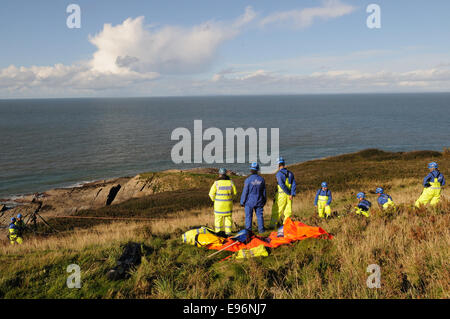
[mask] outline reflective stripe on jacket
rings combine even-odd
[[[210,190],[209,195],[211,199],[214,203],[214,212],[218,214],[231,214],[233,205],[233,196],[237,194],[236,188],[233,182],[229,179],[221,179],[216,181],[215,181]]]
[[[18,234],[18,227],[13,223],[12,222],[9,226],[9,231],[10,235],[13,235],[14,236]]]
[[[332,201],[332,195],[330,190],[328,189],[325,191],[321,188],[317,191],[316,196],[314,201],[314,205],[318,205],[317,204],[319,200],[324,201],[326,201],[326,205],[330,205]]]

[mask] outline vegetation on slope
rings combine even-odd
[[[437,159],[444,175],[448,176],[449,157],[436,152],[391,153],[374,150],[366,151],[290,166],[299,183],[299,196],[294,200],[294,218],[310,225],[317,225],[336,236],[331,240],[310,239],[273,249],[269,257],[244,261],[220,260],[231,253],[224,252],[210,259],[205,258],[212,251],[182,244],[179,237],[189,227],[214,224],[207,192],[210,186],[157,194],[100,209],[78,212],[83,216],[104,216],[162,218],[151,221],[122,221],[59,219],[49,221],[63,232],[46,237],[27,237],[22,246],[10,246],[6,242],[0,248],[0,297],[7,298],[267,298],[450,298],[450,223],[448,193],[444,188],[443,203],[435,208],[414,209],[412,205],[421,192],[421,180],[427,172],[426,163]],[[369,219],[347,213],[347,206],[355,204],[354,192],[374,190],[378,186],[385,187],[399,206],[396,212],[380,212],[375,206]],[[121,252],[121,245],[130,241],[141,242],[145,253],[140,265],[133,270],[129,279],[113,282],[106,280],[106,272],[113,267]],[[332,210],[339,212],[342,217],[323,220],[318,218],[313,205],[314,195],[322,180],[328,180],[334,199]],[[82,289],[68,289],[66,267],[73,263],[80,265],[82,273]],[[381,266],[381,289],[371,289],[366,286],[367,268],[371,263]],[[244,211],[236,204],[234,218],[236,231],[243,226]],[[265,219],[269,221],[272,201],[265,207]],[[270,188],[275,186],[274,176],[265,176]],[[238,189],[242,189],[242,178],[236,178]],[[369,194],[369,198],[376,207],[376,196]]]

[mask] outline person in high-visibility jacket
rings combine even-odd
[[[371,206],[371,202],[366,199],[366,196],[364,192],[359,192],[357,195],[357,200],[358,198],[359,202],[355,208],[355,210],[356,214],[366,216],[364,217],[369,217],[369,211]]]
[[[19,236],[19,230],[17,225],[16,224],[16,218],[14,217],[11,218],[11,222],[9,225],[9,235],[10,243],[13,244],[17,243],[18,244],[22,244],[23,240],[22,241],[22,237]]]
[[[210,189],[209,196],[214,203],[215,223],[215,231],[216,233],[224,231],[226,235],[230,235],[232,231],[232,218],[233,198],[237,193],[236,188],[234,184],[230,178],[226,173],[226,169],[222,168],[218,170],[220,176],[218,180],[214,182]]]
[[[331,213],[331,210],[330,205],[332,201],[332,196],[331,192],[328,188],[328,186],[327,182],[321,182],[321,187],[317,192],[315,197],[314,204],[318,209],[318,213],[320,218],[326,217],[330,217]]]
[[[381,187],[377,187],[375,193],[378,194],[378,198],[377,200],[379,207],[383,209],[393,208],[396,206],[395,205],[391,196],[387,194],[384,193],[384,189]]]
[[[415,203],[416,208],[422,206],[420,205],[425,205],[429,203],[433,206],[439,203],[441,194],[441,189],[445,184],[445,179],[442,173],[438,169],[438,165],[435,161],[428,164],[430,172],[423,180],[423,184],[424,188],[422,193]]]
[[[263,211],[263,207],[265,206],[267,198],[266,193],[266,187],[264,178],[258,174],[259,168],[259,163],[253,162],[250,167],[251,175],[245,180],[240,202],[241,206],[245,207],[245,229],[250,232],[252,228],[253,211],[255,211],[256,216],[258,225],[258,232],[262,234],[265,230],[264,226]]]
[[[272,208],[272,214],[270,226],[277,228],[281,223],[281,216],[284,215],[283,225],[286,218],[291,217],[292,213],[292,201],[296,194],[296,183],[295,178],[293,173],[285,168],[285,160],[281,156],[278,160],[279,170],[276,175],[277,185],[277,189],[274,200]]]

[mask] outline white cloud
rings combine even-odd
[[[271,24],[289,24],[299,28],[305,28],[313,24],[314,20],[319,19],[325,20],[340,17],[351,13],[357,9],[355,7],[337,0],[326,0],[322,2],[322,6],[302,9],[300,10],[293,10],[274,13],[267,16],[260,21],[260,26],[265,26]]]
[[[13,65],[0,70],[0,96],[58,96],[97,95],[119,95],[130,92],[134,95],[172,95],[227,94],[309,93],[423,91],[450,91],[450,72],[448,54],[412,53],[413,49],[409,48],[392,50],[365,50],[334,56],[313,55],[244,65],[231,65],[212,75],[206,72],[211,65],[221,44],[235,37],[253,22],[263,24],[288,23],[300,27],[310,26],[317,19],[328,19],[348,14],[356,8],[336,0],[323,1],[320,7],[276,13],[259,20],[253,8],[248,6],[242,15],[229,22],[210,21],[191,27],[169,26],[158,27],[145,25],[144,17],[130,18],[117,25],[105,24],[102,30],[88,39],[97,49],[90,60],[67,65],[19,67]]]
[[[405,72],[380,71],[376,72],[364,72],[357,70],[335,70],[323,72],[313,72],[309,74],[301,75],[283,74],[261,69],[247,72],[236,72],[228,74],[215,74],[209,84],[203,84],[210,90],[218,94],[231,91],[242,94],[291,93],[323,93],[380,92],[411,91],[421,90],[426,91],[450,91],[450,69],[430,68],[432,69],[422,69]]]
[[[91,62],[93,70],[116,74],[133,70],[141,73],[150,71],[167,74],[188,73],[198,73],[204,71],[211,63],[220,44],[236,36],[244,26],[253,20],[256,15],[251,7],[247,7],[244,14],[231,23],[226,23],[211,21],[187,28],[172,26],[166,26],[159,29],[147,29],[144,25],[144,16],[133,19],[129,18],[119,25],[113,26],[106,24],[100,33],[90,38],[90,42],[98,48]]]
[[[95,35],[89,37],[89,41],[98,48],[91,60],[67,65],[57,64],[50,66],[17,67],[13,65],[0,70],[0,93],[24,92],[29,90],[34,92],[39,89],[53,91],[74,91],[78,90],[82,92],[121,88],[156,79],[165,74],[199,73],[206,70],[214,58],[218,47],[225,41],[238,35],[242,28],[253,20],[256,14],[251,7],[247,7],[242,15],[230,22],[209,21],[193,27],[165,26],[157,29],[144,25],[144,17],[128,18],[121,24],[114,26],[110,24],[105,24],[102,31]]]
[[[0,71],[0,89],[6,89],[11,92],[16,90],[21,91],[26,89],[41,88],[55,88],[64,89],[66,88],[82,90],[102,90],[115,87],[118,88],[142,81],[147,81],[152,80],[158,77],[157,73],[151,72],[143,74],[131,71],[120,74],[107,74],[92,70],[86,63],[81,63],[68,66],[60,64],[52,66],[41,66],[43,67],[33,66],[28,68],[22,67],[18,68],[12,65]]]
[[[233,28],[237,28],[238,29],[243,27],[251,22],[255,19],[257,15],[256,13],[251,6],[247,6],[243,15],[240,16],[233,24]]]

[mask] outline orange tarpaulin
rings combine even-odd
[[[309,238],[319,238],[332,239],[333,237],[320,227],[313,227],[297,221],[293,221],[289,218],[287,218],[283,228],[284,236],[279,238],[277,232],[273,232],[266,238],[255,236],[246,244],[242,243],[238,243],[227,248],[224,250],[233,251],[238,251],[242,249],[250,249],[262,245],[268,247],[275,248],[281,245],[290,243],[292,242]],[[235,241],[229,238],[221,245],[217,245],[215,244],[207,246],[207,248],[219,250],[235,242]]]

